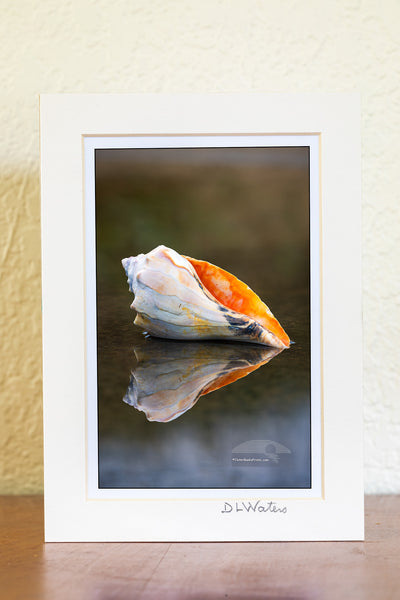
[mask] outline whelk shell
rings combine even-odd
[[[172,249],[160,245],[149,253],[123,259],[122,263],[127,275],[130,289],[136,297],[130,307],[138,313],[134,323],[152,335],[158,337],[176,339],[223,339],[262,344],[279,348],[287,348],[290,344],[290,339],[270,310],[247,285],[228,272],[210,263],[181,255]]]

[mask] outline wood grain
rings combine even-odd
[[[43,543],[43,497],[0,497],[0,597],[5,600],[111,600],[188,599],[193,600],[312,599],[365,599],[394,600],[400,597],[400,496],[366,496],[366,542],[218,543]]]

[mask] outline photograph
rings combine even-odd
[[[358,197],[358,100],[352,96],[298,95],[117,95],[41,96],[43,199],[44,430],[45,436],[46,541],[273,541],[357,539],[363,535],[360,295],[358,240],[359,205],[349,200]],[[343,344],[344,331],[351,344]]]
[[[97,148],[94,152],[97,367],[97,411],[98,489],[280,489],[309,490],[312,486],[311,418],[310,279],[310,147],[302,146],[157,147]]]

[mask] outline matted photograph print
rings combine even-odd
[[[68,95],[42,95],[40,100],[42,228],[45,541],[297,541],[363,539],[362,412],[360,108],[357,94],[185,95],[141,94]]]
[[[312,429],[320,424],[312,422],[310,319],[310,145],[284,146],[94,148],[94,192],[95,214],[97,410],[90,413],[97,416],[97,464],[89,465],[99,493],[103,490],[198,489],[257,489],[289,491],[298,496],[312,485]],[[312,399],[319,415],[319,389]],[[316,463],[320,461],[320,447],[315,447]]]

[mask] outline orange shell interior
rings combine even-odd
[[[249,316],[275,335],[287,348],[290,344],[290,339],[278,321],[272,314],[268,307],[262,301],[246,284],[228,272],[206,261],[198,260],[185,256],[185,257],[193,266],[200,280],[210,293],[224,306],[239,313]]]

